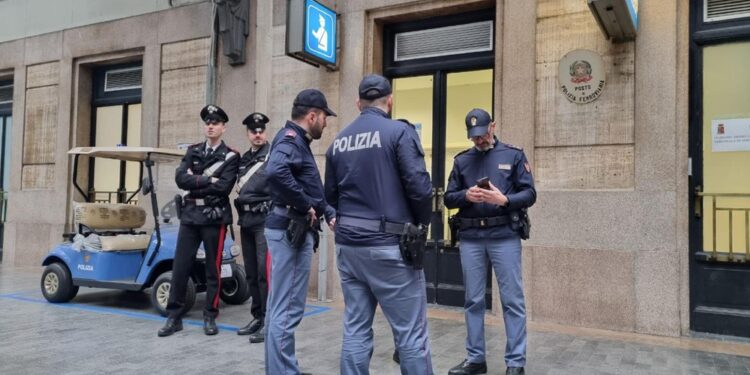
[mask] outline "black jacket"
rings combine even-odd
[[[236,180],[240,156],[238,151],[230,148],[222,141],[210,157],[205,157],[206,142],[191,145],[188,149],[180,164],[176,170],[175,179],[177,187],[190,193],[184,197],[184,203],[180,220],[182,224],[195,225],[209,225],[232,224],[232,213],[228,198]],[[211,204],[208,202],[219,202],[213,204],[221,209],[222,213],[220,218],[213,220],[208,218],[203,212]],[[217,162],[224,160],[224,164],[210,176],[203,176],[204,169],[209,168]],[[217,177],[218,181],[211,183],[211,177]],[[188,173],[189,169],[193,174]]]
[[[254,226],[264,224],[266,215],[270,206],[271,200],[265,172],[265,165],[263,165],[251,176],[238,192],[238,196],[234,202],[238,212],[238,225],[243,226]],[[237,179],[238,183],[246,173],[248,173],[257,163],[264,163],[270,148],[268,142],[255,152],[250,149],[240,159]]]

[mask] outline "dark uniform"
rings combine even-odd
[[[252,300],[251,313],[254,319],[251,323],[239,330],[237,334],[255,334],[263,327],[266,313],[266,306],[268,290],[266,270],[266,263],[267,245],[264,233],[266,217],[271,207],[271,199],[264,168],[267,157],[271,146],[267,143],[255,151],[251,148],[242,157],[239,164],[238,181],[238,195],[234,202],[239,217],[238,224],[241,228],[242,251],[246,275]],[[261,113],[252,113],[243,120],[249,131],[264,132],[269,118]],[[250,338],[251,342],[259,342],[263,340],[262,332],[260,336]]]
[[[380,305],[394,333],[402,374],[431,374],[432,368],[426,314],[426,294],[424,272],[405,262],[399,248],[399,242],[405,223],[428,225],[430,221],[432,184],[425,166],[424,153],[414,127],[400,121],[391,120],[388,113],[377,107],[365,107],[355,120],[338,134],[326,154],[326,199],[336,210],[338,216],[335,231],[337,262],[345,301],[344,332],[340,368],[341,374],[367,374],[373,350],[373,337],[372,324],[376,306]],[[360,99],[373,100],[389,96],[391,92],[390,84],[383,76],[368,75],[362,81],[359,88]]]
[[[266,320],[265,358],[266,374],[299,374],[299,367],[295,354],[294,328],[302,321],[307,293],[314,238],[313,230],[309,228],[304,234],[303,243],[296,248],[286,236],[291,218],[305,216],[311,207],[315,209],[317,215],[324,215],[328,223],[334,218],[335,213],[325,200],[321,179],[316,162],[310,147],[313,137],[293,121],[288,121],[275,137],[271,145],[271,152],[265,169],[274,207],[267,218],[265,234],[268,242],[271,259],[270,287]],[[327,106],[326,98],[318,90],[303,90],[295,100],[294,105],[321,109],[331,116],[336,116]]]
[[[202,242],[205,251],[206,295],[206,304],[204,310],[205,329],[207,334],[215,334],[217,330],[214,320],[218,314],[220,281],[220,270],[227,225],[232,223],[232,212],[228,196],[236,181],[239,156],[237,151],[230,148],[222,142],[215,149],[209,148],[207,141],[190,146],[176,171],[175,180],[178,187],[184,191],[183,202],[180,214],[180,225],[177,240],[169,300],[167,307],[169,318],[165,327],[159,332],[160,336],[166,336],[182,328],[181,321],[186,294],[186,285],[191,272],[198,248]],[[229,120],[221,108],[212,105],[204,108],[201,114],[202,120],[225,122]],[[208,168],[216,168],[210,175],[203,174]],[[217,182],[212,182],[212,178],[217,178]]]
[[[465,287],[465,316],[467,327],[466,347],[468,354],[465,361],[451,370],[449,374],[478,374],[480,368],[486,369],[484,330],[485,295],[487,260],[491,262],[498,280],[507,341],[505,359],[510,373],[521,373],[526,361],[526,317],[522,278],[520,234],[523,230],[522,210],[534,204],[536,196],[531,170],[522,149],[501,142],[493,136],[494,146],[485,152],[473,147],[456,155],[444,199],[445,207],[458,208],[457,221],[459,227],[460,251]],[[484,177],[488,177],[491,183],[507,197],[508,201],[504,207],[486,203],[472,203],[466,199],[467,190]],[[471,137],[487,134],[491,118],[487,112],[476,109],[469,112],[466,118],[466,125]]]

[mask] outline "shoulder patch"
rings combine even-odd
[[[293,138],[297,136],[297,132],[291,129],[290,129],[285,132],[284,136],[287,137]]]
[[[506,147],[520,151],[524,151],[523,150],[522,148],[511,144],[505,143],[504,144]]]
[[[466,149],[458,153],[454,156],[454,159],[458,158],[461,155],[471,150],[473,148],[469,148],[467,149]]]

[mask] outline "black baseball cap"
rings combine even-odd
[[[374,100],[386,96],[392,93],[392,89],[389,81],[383,76],[375,74],[371,74],[364,77],[360,83],[359,88],[359,99]]]
[[[467,130],[468,138],[479,137],[488,134],[488,128],[492,120],[491,116],[484,110],[475,108],[468,112],[465,121]]]
[[[244,119],[242,123],[250,130],[260,131],[264,131],[266,128],[266,124],[270,121],[268,117],[264,114],[259,112],[255,112],[250,114]]]
[[[200,115],[201,118],[204,123],[211,121],[219,121],[225,123],[229,120],[227,115],[224,110],[217,106],[212,104],[206,106],[201,110]]]
[[[323,93],[318,90],[314,89],[305,89],[298,94],[293,103],[294,106],[303,106],[317,108],[322,110],[329,116],[336,116],[336,113],[331,110],[328,106],[327,101]]]

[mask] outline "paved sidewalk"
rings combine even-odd
[[[156,333],[164,320],[151,310],[147,294],[83,288],[70,304],[50,304],[44,300],[38,288],[42,268],[13,268],[2,266],[0,272],[0,374],[189,374],[210,373],[233,374],[263,374],[263,344],[249,344],[246,337],[236,336],[235,331],[249,320],[249,306],[221,306],[220,334],[212,337],[203,336],[201,311],[204,299],[200,295],[183,331],[166,338],[158,338]],[[530,323],[527,374],[750,374],[750,344],[746,341],[727,341],[690,338],[667,338],[545,324]],[[342,308],[341,304],[326,304],[310,301],[304,318],[297,330],[297,355],[303,370],[318,374],[338,374],[338,361],[341,348]],[[465,333],[462,312],[458,309],[434,307],[430,309],[429,325],[435,374],[447,374],[448,369],[463,359]],[[391,361],[393,343],[390,328],[379,312],[375,321],[375,349],[370,369],[372,374],[399,374],[399,367]],[[488,317],[487,334],[489,374],[505,373],[502,358],[505,342],[502,328],[497,319]]]

